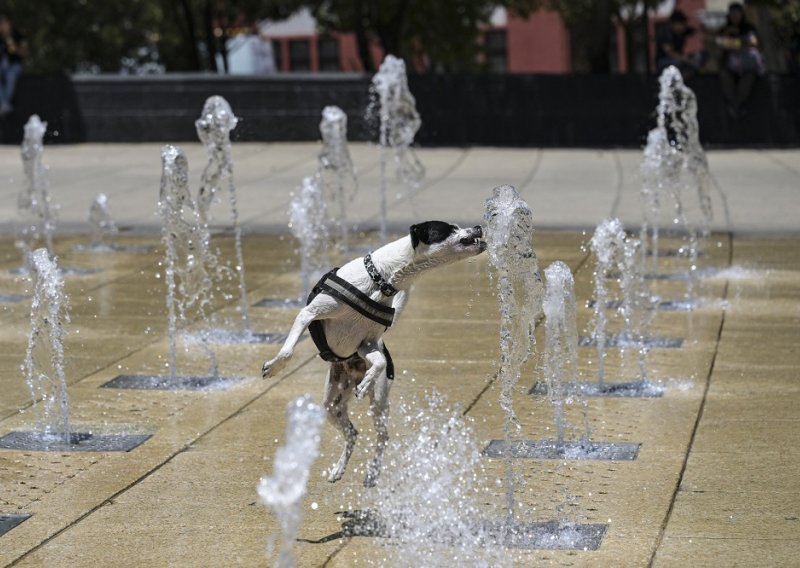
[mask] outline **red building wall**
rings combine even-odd
[[[559,14],[549,10],[539,10],[526,20],[509,13],[505,26],[492,28],[506,31],[506,71],[510,73],[571,73],[570,52],[570,37]],[[339,41],[339,54],[340,70],[347,72],[362,72],[363,68],[359,57],[354,34],[333,34]],[[706,7],[706,0],[678,0],[675,6],[686,14],[692,27],[699,31],[687,43],[686,49],[689,53],[700,49],[704,46],[700,23],[697,17],[697,11]],[[281,71],[290,71],[288,45],[289,39],[309,39],[311,51],[311,71],[319,71],[317,35],[272,38],[281,52]],[[618,71],[626,72],[626,61],[624,32],[620,23],[617,27],[617,51]],[[665,21],[666,16],[650,20],[650,48],[651,70],[654,68],[656,22]],[[383,53],[379,46],[374,43],[370,47],[374,61],[382,61]]]
[[[511,73],[568,73],[570,69],[570,48],[569,35],[560,16],[556,12],[543,10],[537,12],[526,20],[509,15],[506,29],[507,35],[507,70]]]

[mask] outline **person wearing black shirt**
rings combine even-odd
[[[720,69],[721,85],[729,114],[734,118],[738,118],[742,112],[745,104],[749,98],[755,84],[756,76],[764,73],[764,67],[763,58],[757,48],[758,42],[755,27],[748,22],[742,4],[734,1],[729,6],[726,24],[721,30],[716,42],[722,51],[722,59]]]
[[[698,69],[698,64],[696,60],[684,53],[685,46],[687,38],[694,34],[695,30],[689,26],[687,16],[680,10],[675,10],[669,18],[668,25],[658,32],[656,38],[656,63],[659,74],[668,66],[676,66],[686,78]]]
[[[11,19],[6,15],[0,14],[0,116],[5,116],[13,110],[11,104],[14,94],[17,81],[22,71],[24,58],[27,54],[27,45],[24,37],[14,29]]]

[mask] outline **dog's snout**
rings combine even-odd
[[[481,238],[483,237],[483,233],[482,228],[479,224],[478,226],[473,227],[473,231],[476,237]]]

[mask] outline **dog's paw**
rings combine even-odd
[[[338,464],[330,468],[329,474],[326,480],[331,483],[334,483],[340,480],[343,476],[344,472],[344,468]]]
[[[262,378],[270,378],[276,376],[286,365],[289,359],[281,358],[276,358],[266,362],[262,366]]]
[[[371,385],[372,385],[372,381],[362,381],[355,389],[354,393],[355,393],[356,398],[360,400],[364,398],[368,392]]]

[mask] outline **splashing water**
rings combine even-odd
[[[674,183],[675,172],[673,151],[668,141],[666,133],[661,127],[649,131],[640,169],[640,173],[642,181],[641,192],[643,207],[643,221],[640,233],[640,238],[643,243],[648,243],[651,251],[651,271],[656,274],[658,267],[662,195],[665,186],[670,183]]]
[[[687,298],[691,301],[693,296],[700,245],[699,236],[708,236],[712,217],[708,164],[699,139],[696,96],[683,82],[680,72],[674,67],[670,66],[663,71],[659,79],[660,84],[657,127],[649,133],[641,168],[644,217],[641,236],[642,242],[647,243],[648,235],[652,257],[652,270],[657,273],[658,261],[659,227],[661,220],[661,206],[666,196],[672,201],[674,211],[671,223],[673,227],[688,234],[687,255],[690,261],[690,275],[687,286]],[[685,191],[695,191],[700,219],[691,219],[684,197]]]
[[[643,271],[643,263],[644,252],[642,242],[637,239],[627,239],[624,243],[620,265],[623,300],[620,306],[620,310],[624,323],[622,338],[626,344],[638,346],[638,365],[640,381],[644,384],[647,380],[646,365],[646,358],[649,349],[645,340],[651,323],[655,315],[655,305],[658,299],[653,297],[645,283]]]
[[[301,273],[303,288],[303,298],[307,298],[311,290],[312,282],[321,276],[327,265],[325,250],[328,238],[327,223],[327,208],[318,176],[306,176],[303,180],[298,192],[293,198],[290,204],[290,227],[293,233],[300,243],[301,265]]]
[[[210,233],[190,193],[188,177],[188,162],[182,149],[172,145],[162,147],[162,173],[159,204],[159,210],[163,224],[163,240],[165,248],[165,270],[167,289],[168,329],[170,347],[169,364],[171,378],[175,378],[177,370],[176,349],[178,331],[195,319],[209,322],[214,299],[214,281],[221,271],[216,255],[210,250]],[[199,342],[209,358],[211,376],[218,376],[216,357],[203,339]]]
[[[41,240],[51,256],[53,255],[53,235],[55,228],[55,217],[48,190],[48,185],[42,160],[43,156],[43,139],[48,124],[33,114],[24,126],[24,137],[21,148],[21,154],[25,179],[25,184],[18,197],[17,205],[22,225],[15,242],[16,247],[22,252],[25,269],[31,270],[29,255]]]
[[[411,147],[415,136],[421,125],[421,119],[416,107],[416,100],[409,90],[404,60],[388,54],[372,80],[372,88],[378,99],[380,106],[380,129],[379,142],[381,149],[381,203],[380,236],[382,241],[386,239],[387,204],[386,199],[386,156],[387,148],[392,148],[397,168],[396,173],[401,182],[407,186],[409,198],[413,197],[425,175],[425,169]]]
[[[313,403],[309,395],[304,395],[290,402],[287,407],[287,424],[285,445],[277,450],[273,464],[273,475],[269,477],[262,477],[257,488],[261,502],[270,508],[277,518],[281,531],[281,544],[277,562],[278,568],[289,568],[295,566],[292,550],[302,518],[302,501],[306,494],[310,469],[319,454],[320,430],[324,421],[324,410],[318,405]],[[274,542],[271,538],[268,548],[268,556],[271,561]]]
[[[606,284],[607,279],[612,270],[618,266],[620,257],[624,245],[625,235],[622,224],[616,217],[605,220],[598,225],[590,242],[590,247],[596,258],[596,266],[594,274],[594,301],[593,318],[594,322],[593,337],[596,343],[597,355],[597,383],[603,386],[605,378],[605,372],[607,328],[608,319],[606,313],[606,309],[608,301],[608,290]]]
[[[235,270],[237,274],[240,299],[239,309],[243,333],[248,334],[250,327],[242,243],[242,233],[238,211],[238,201],[234,182],[232,152],[230,133],[237,125],[239,120],[234,114],[228,102],[222,96],[211,96],[206,100],[200,116],[195,122],[198,138],[206,147],[208,158],[207,164],[203,172],[197,202],[198,211],[204,223],[208,223],[210,208],[223,185],[227,184],[232,223],[234,233],[235,259]]]
[[[560,261],[556,261],[545,269],[545,279],[546,283],[543,307],[545,318],[545,336],[544,369],[550,400],[554,410],[554,421],[557,435],[556,444],[560,447],[564,447],[565,435],[565,404],[572,401],[568,399],[566,386],[575,383],[577,378],[577,354],[578,336],[576,324],[576,305],[573,276],[568,266]]]
[[[415,398],[400,401],[397,407],[395,423],[398,434],[388,444],[384,461],[388,464],[377,485],[364,495],[363,504],[367,509],[356,516],[355,534],[372,534],[391,538],[383,547],[386,556],[375,561],[377,565],[406,567],[454,565],[469,566],[510,566],[508,552],[500,546],[489,546],[488,525],[479,521],[485,514],[479,504],[491,497],[475,434],[459,408],[450,407],[442,395],[434,391],[420,401]]]
[[[533,216],[529,207],[512,186],[504,185],[494,188],[493,197],[486,200],[485,217],[487,224],[487,248],[490,262],[497,285],[500,314],[500,343],[501,359],[498,374],[501,386],[500,405],[504,413],[504,430],[505,442],[508,446],[519,430],[519,423],[513,408],[513,394],[522,372],[522,367],[532,352],[535,342],[533,333],[537,317],[542,313],[542,284],[536,255],[533,248]],[[507,486],[507,500],[509,516],[513,514],[514,490],[512,462],[510,458],[506,460]]]
[[[41,398],[43,411],[40,430],[46,439],[70,444],[70,421],[69,402],[65,374],[64,340],[66,333],[64,324],[69,322],[63,280],[56,263],[45,248],[39,248],[30,255],[33,296],[30,315],[31,326],[22,370],[34,402]]]
[[[349,230],[347,218],[347,205],[352,202],[358,190],[358,184],[356,170],[351,159],[347,144],[347,115],[338,106],[326,106],[322,112],[322,119],[319,125],[323,146],[318,158],[319,166],[319,176],[327,194],[326,201],[338,207],[331,207],[329,212],[333,226],[338,235],[339,242],[338,247],[341,253],[347,253],[349,246]]]
[[[103,193],[98,193],[90,206],[89,215],[89,221],[92,233],[92,247],[101,247],[105,244],[107,237],[116,234],[118,231],[117,227],[110,215],[108,207],[108,197]]]

